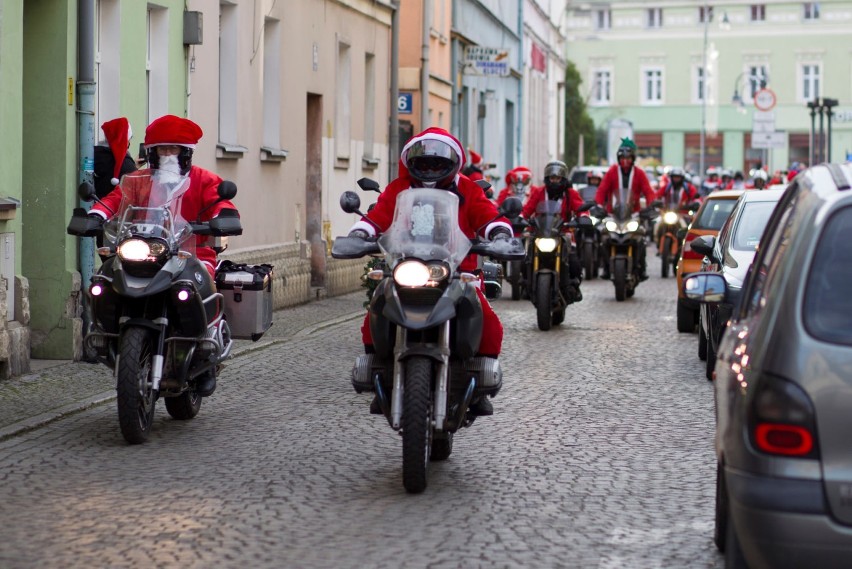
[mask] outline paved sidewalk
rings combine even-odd
[[[33,360],[29,374],[0,382],[0,441],[68,415],[102,403],[114,400],[115,392],[111,370],[104,365],[66,360]],[[236,340],[231,358],[239,358],[258,350],[304,336],[331,325],[352,320],[353,334],[360,326],[359,320],[364,314],[363,301],[367,299],[364,290],[342,296],[328,298],[274,312],[272,328],[257,342]],[[227,371],[223,378],[227,382]]]

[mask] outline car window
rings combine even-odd
[[[742,296],[741,309],[745,311],[741,316],[752,315],[757,313],[765,306],[772,283],[775,279],[780,261],[790,242],[791,238],[793,222],[793,215],[800,197],[800,193],[798,184],[792,184],[777,205],[766,225],[766,242],[758,247],[757,253],[744,287],[747,292]]]
[[[852,249],[849,245],[852,239],[852,207],[847,207],[830,216],[819,239],[808,276],[803,307],[803,317],[806,328],[811,335],[828,342],[852,345],[852,297],[849,293],[849,284],[852,280]]]
[[[588,180],[588,175],[589,171],[584,169],[576,169],[571,175],[570,184],[586,184]]]
[[[714,199],[707,202],[700,215],[692,224],[692,228],[696,229],[713,230],[719,230],[730,215],[736,203],[736,199]]]
[[[743,251],[753,251],[758,245],[769,218],[777,202],[752,202],[750,203],[745,203],[742,211],[738,217],[731,247],[736,250]]]

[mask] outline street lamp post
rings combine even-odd
[[[705,1],[703,11],[704,21],[702,63],[702,82],[701,105],[700,147],[699,154],[699,171],[698,175],[703,178],[705,174],[705,147],[706,125],[706,109],[708,89],[707,59],[708,41],[709,7]]]

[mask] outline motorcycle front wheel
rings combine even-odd
[[[509,275],[507,280],[509,280],[512,289],[511,294],[511,299],[514,301],[520,300],[522,294],[521,287],[521,276],[523,269],[523,265],[521,261],[508,261],[508,271]]]
[[[119,358],[117,374],[117,400],[119,420],[121,432],[126,441],[132,444],[139,444],[146,441],[150,433],[153,422],[156,400],[151,376],[153,355],[153,332],[147,328],[132,326],[125,329],[120,339]]]
[[[408,493],[419,493],[425,490],[427,483],[427,473],[432,441],[432,402],[431,398],[432,370],[431,360],[425,357],[413,357],[405,361],[402,426],[403,451],[403,484]]]
[[[661,255],[661,274],[662,278],[668,278],[669,268],[672,264],[672,258],[671,254],[672,244],[672,238],[666,235],[661,242],[660,257]]]
[[[551,313],[551,302],[552,286],[550,274],[540,274],[536,280],[536,307],[537,323],[540,330],[545,331],[550,330],[552,324]]]
[[[594,255],[595,244],[589,242],[585,242],[583,250],[583,257],[585,277],[588,280],[594,279],[598,276],[597,271],[597,261]]]
[[[616,259],[613,264],[612,279],[615,290],[615,296],[617,301],[624,301],[627,295],[627,285],[626,281],[627,277],[626,259]]]
[[[194,418],[199,412],[203,399],[195,390],[190,389],[177,396],[165,398],[165,406],[168,413],[171,417],[177,420],[188,420]]]

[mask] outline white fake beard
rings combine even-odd
[[[166,156],[159,156],[159,165],[158,169],[166,171],[175,174],[180,175],[180,168],[177,155],[170,155]]]

